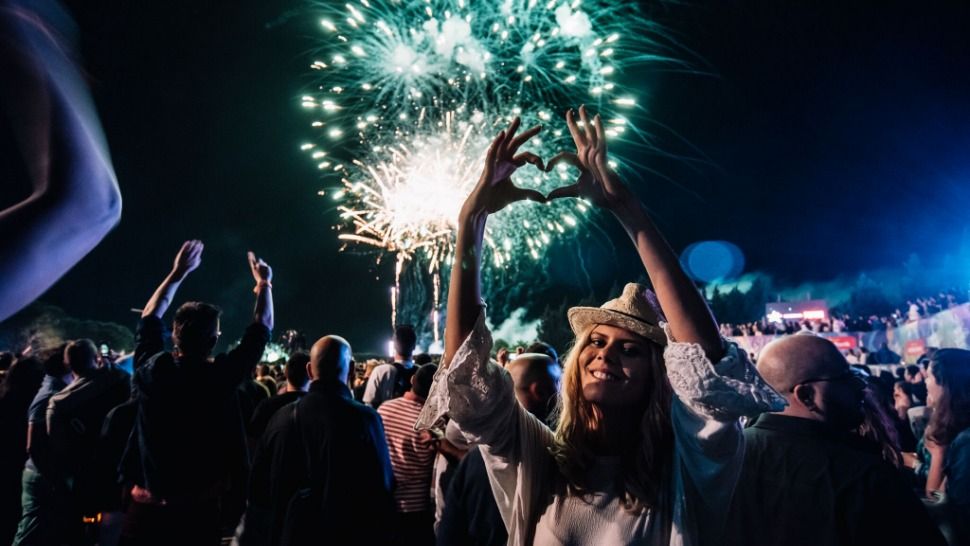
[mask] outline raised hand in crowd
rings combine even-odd
[[[254,320],[265,326],[267,329],[272,330],[274,326],[273,302],[271,289],[272,285],[271,283],[273,274],[272,269],[266,262],[261,259],[256,257],[254,253],[251,251],[247,253],[247,257],[251,272],[256,283],[254,291],[257,295],[257,300],[254,315]]]
[[[181,283],[189,274],[200,266],[202,252],[205,244],[198,240],[185,241],[175,257],[172,269],[152,295],[142,312],[142,317],[153,316],[160,318],[164,315],[171,303],[173,298]]]

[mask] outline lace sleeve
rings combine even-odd
[[[445,413],[457,422],[464,434],[477,443],[489,444],[492,433],[507,429],[507,421],[513,419],[515,404],[511,378],[506,370],[489,359],[493,341],[485,322],[484,310],[479,316],[472,331],[456,352],[449,366],[438,369],[430,392],[415,427],[419,430],[441,425]]]
[[[733,343],[725,342],[725,356],[713,365],[698,344],[676,342],[665,326],[668,342],[664,355],[668,376],[675,395],[671,416],[676,440],[677,468],[675,475],[677,498],[683,498],[683,504],[677,508],[691,524],[691,532],[697,535],[696,544],[719,544],[726,519],[724,507],[729,505],[740,473],[743,456],[743,438],[739,417],[783,409],[786,403],[760,376],[748,360],[746,354]]]
[[[715,364],[711,364],[699,344],[675,342],[665,324],[664,328],[669,341],[663,354],[668,376],[676,396],[690,409],[702,416],[720,421],[732,421],[741,417],[766,412],[781,411],[788,403],[762,379],[748,359],[746,353],[733,343],[725,341],[725,356]]]

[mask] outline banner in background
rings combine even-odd
[[[843,351],[864,346],[871,354],[879,351],[885,342],[888,349],[900,355],[908,363],[914,362],[929,348],[953,348],[970,349],[970,304],[963,304],[922,319],[892,329],[868,332],[821,333],[820,335],[829,339]],[[737,336],[729,338],[747,352],[756,355],[771,341],[784,336],[764,335],[755,336]]]

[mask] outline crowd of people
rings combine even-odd
[[[770,321],[765,317],[757,321],[739,324],[721,323],[719,327],[722,335],[728,337],[766,335],[791,335],[799,332],[828,333],[866,332],[883,331],[926,318],[940,312],[970,301],[967,293],[954,289],[939,292],[936,296],[923,297],[906,301],[905,312],[899,308],[889,315],[871,314],[867,316],[834,312],[823,319]]]
[[[252,320],[233,349],[218,353],[221,308],[211,303],[190,300],[165,319],[181,285],[202,262],[203,242],[187,240],[140,313],[131,375],[112,363],[90,339],[74,339],[43,354],[4,354],[0,398],[0,544],[29,545],[198,545],[285,546],[309,544],[496,545],[836,545],[840,544],[927,545],[970,544],[970,350],[939,348],[896,378],[848,360],[830,341],[802,328],[765,346],[755,363],[727,337],[641,202],[609,166],[603,121],[581,107],[564,117],[575,148],[547,160],[522,149],[542,128],[520,129],[517,117],[489,145],[480,179],[460,209],[447,306],[444,353],[438,361],[415,354],[416,334],[407,325],[394,329],[394,361],[372,364],[357,378],[351,343],[337,333],[320,336],[306,352],[293,352],[281,371],[260,361],[275,325],[272,267],[250,251],[246,259],[254,296]],[[482,297],[481,264],[486,226],[494,213],[517,201],[582,198],[615,218],[627,234],[652,287],[628,283],[620,295],[598,307],[572,307],[565,318],[576,337],[564,356],[541,341],[521,352],[494,351]],[[54,179],[38,182],[46,210],[30,211],[34,203],[0,212],[0,225],[18,227],[0,252],[27,252],[29,260],[9,260],[8,280],[0,294],[0,319],[44,290],[117,221],[116,186],[89,111],[77,102],[81,82],[38,18],[0,3],[0,24],[13,27],[20,42],[0,32],[2,67],[18,85],[9,95],[23,103],[31,91],[51,91],[42,120],[62,120],[47,127],[54,136],[26,146]],[[575,182],[546,194],[517,186],[511,177],[527,164],[548,172],[562,161],[579,170]],[[98,210],[87,233],[62,217],[90,212]],[[50,238],[66,231],[71,252],[60,256]],[[63,201],[86,187],[100,196],[71,205]],[[37,261],[52,260],[48,274],[30,278]]]

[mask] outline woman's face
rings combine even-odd
[[[928,368],[926,375],[925,384],[927,391],[927,406],[931,408],[935,408],[937,402],[943,394],[943,387],[938,382],[932,371],[932,368]]]
[[[900,384],[894,384],[893,395],[894,400],[894,404],[897,409],[903,408],[906,409],[910,408],[912,404],[909,395],[905,392]]]
[[[643,338],[624,329],[607,325],[597,325],[592,331],[588,342],[579,354],[579,365],[581,369],[581,382],[583,397],[589,402],[607,406],[627,406],[639,404],[647,391],[658,351],[655,345]]]

